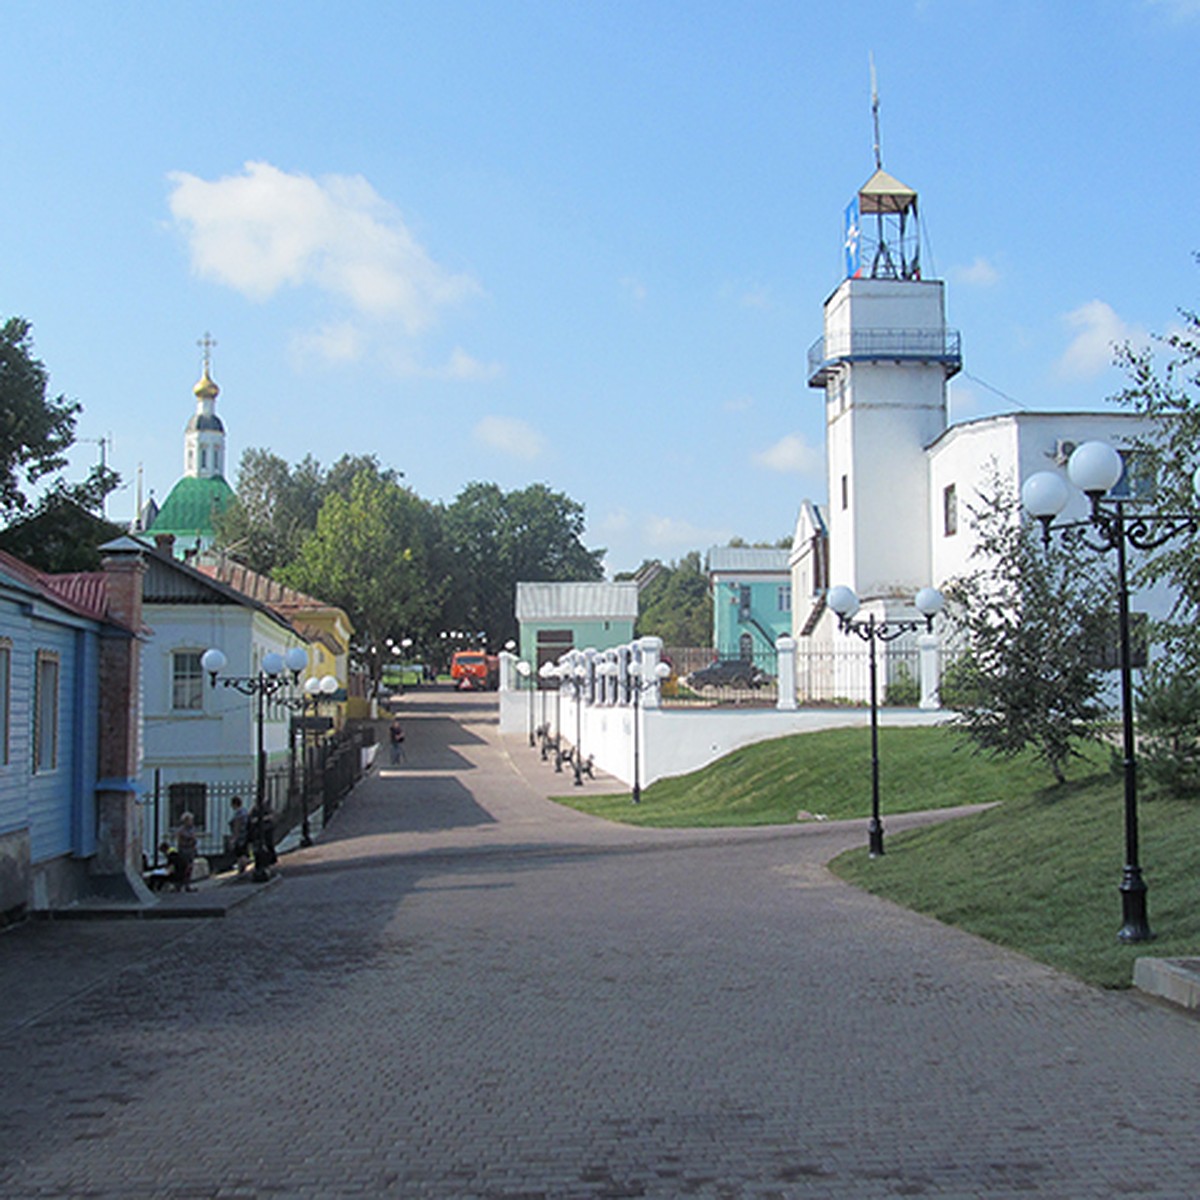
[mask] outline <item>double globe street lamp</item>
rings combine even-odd
[[[859,599],[852,589],[844,585],[830,587],[826,598],[828,606],[839,617],[839,627],[843,632],[857,635],[869,644],[869,676],[872,777],[872,795],[871,816],[868,827],[870,857],[875,858],[884,854],[883,826],[880,815],[880,796],[878,730],[877,641],[890,642],[904,635],[919,632],[922,628],[931,633],[934,618],[943,607],[944,599],[937,589],[930,587],[919,589],[913,601],[923,620],[891,619],[877,620],[873,612],[866,620],[853,620],[860,607]]]
[[[1123,761],[1125,861],[1120,887],[1123,922],[1117,938],[1130,943],[1153,940],[1147,913],[1147,889],[1139,859],[1137,804],[1137,775],[1126,544],[1140,550],[1152,550],[1182,535],[1194,536],[1200,528],[1200,513],[1153,513],[1139,507],[1127,514],[1123,498],[1108,495],[1125,474],[1126,463],[1119,452],[1105,442],[1091,441],[1079,445],[1069,458],[1067,472],[1071,483],[1088,497],[1092,509],[1086,519],[1053,523],[1072,497],[1067,482],[1054,472],[1039,472],[1029,477],[1022,488],[1022,502],[1027,511],[1041,522],[1044,544],[1048,546],[1053,532],[1067,545],[1082,544],[1102,554],[1115,549],[1117,570],[1118,639]],[[1200,492],[1200,470],[1193,477],[1193,492]]]
[[[220,676],[227,664],[227,657],[219,648],[211,647],[201,657],[201,668],[209,675],[211,686],[215,688],[219,682],[225,687],[256,698],[256,766],[255,807],[260,820],[264,812],[266,785],[266,757],[264,741],[265,700],[287,686],[297,684],[308,662],[307,652],[301,647],[290,647],[284,655],[271,650],[262,656],[259,673],[247,676]],[[268,853],[260,841],[256,849],[253,879],[259,883],[269,878]]]
[[[633,710],[632,719],[633,730],[632,735],[633,767],[632,804],[640,804],[641,799],[639,742],[640,734],[640,699],[642,694],[656,688],[670,676],[671,668],[666,662],[658,662],[651,674],[645,674],[643,664],[632,660],[628,665],[625,683],[628,698],[632,699]],[[608,676],[614,678],[619,677],[620,669],[618,663],[610,661],[600,669]]]

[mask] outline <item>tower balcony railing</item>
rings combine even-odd
[[[808,382],[811,387],[824,387],[833,368],[844,363],[891,361],[941,364],[948,379],[962,369],[961,336],[959,330],[883,329],[850,331],[830,338],[819,337],[808,350]]]

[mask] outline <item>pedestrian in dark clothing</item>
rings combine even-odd
[[[229,822],[230,834],[230,850],[236,861],[238,874],[243,874],[249,862],[249,839],[248,834],[249,816],[239,795],[231,798],[231,814]]]
[[[390,726],[391,760],[392,764],[397,764],[403,760],[405,735],[403,727],[398,717],[392,721]]]

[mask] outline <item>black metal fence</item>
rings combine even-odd
[[[276,843],[315,820],[325,824],[363,773],[364,750],[376,742],[375,726],[366,723],[350,726],[340,732],[296,746],[288,764],[268,770],[265,780],[265,802],[273,815]],[[143,818],[143,849],[149,862],[158,864],[158,846],[164,841],[171,842],[184,812],[192,812],[198,832],[198,853],[220,866],[228,856],[226,841],[235,797],[240,798],[246,811],[254,806],[255,780],[166,779],[162,770],[157,768]]]

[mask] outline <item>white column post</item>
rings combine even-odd
[[[924,709],[940,709],[940,699],[938,693],[939,683],[938,656],[939,638],[935,633],[925,633],[918,637],[919,659],[920,691],[919,708]]]
[[[777,710],[795,710],[797,706],[796,669],[796,657],[797,643],[790,635],[782,635],[776,640],[777,662]]]
[[[499,677],[498,688],[500,692],[514,691],[518,689],[518,674],[516,669],[517,655],[507,650],[501,650],[498,656],[499,662]]]
[[[663,645],[662,639],[656,636],[646,636],[639,639],[637,644],[641,650],[641,681],[655,680],[658,665],[661,660]],[[660,688],[652,685],[641,693],[641,706],[645,708],[658,708],[660,704]]]

